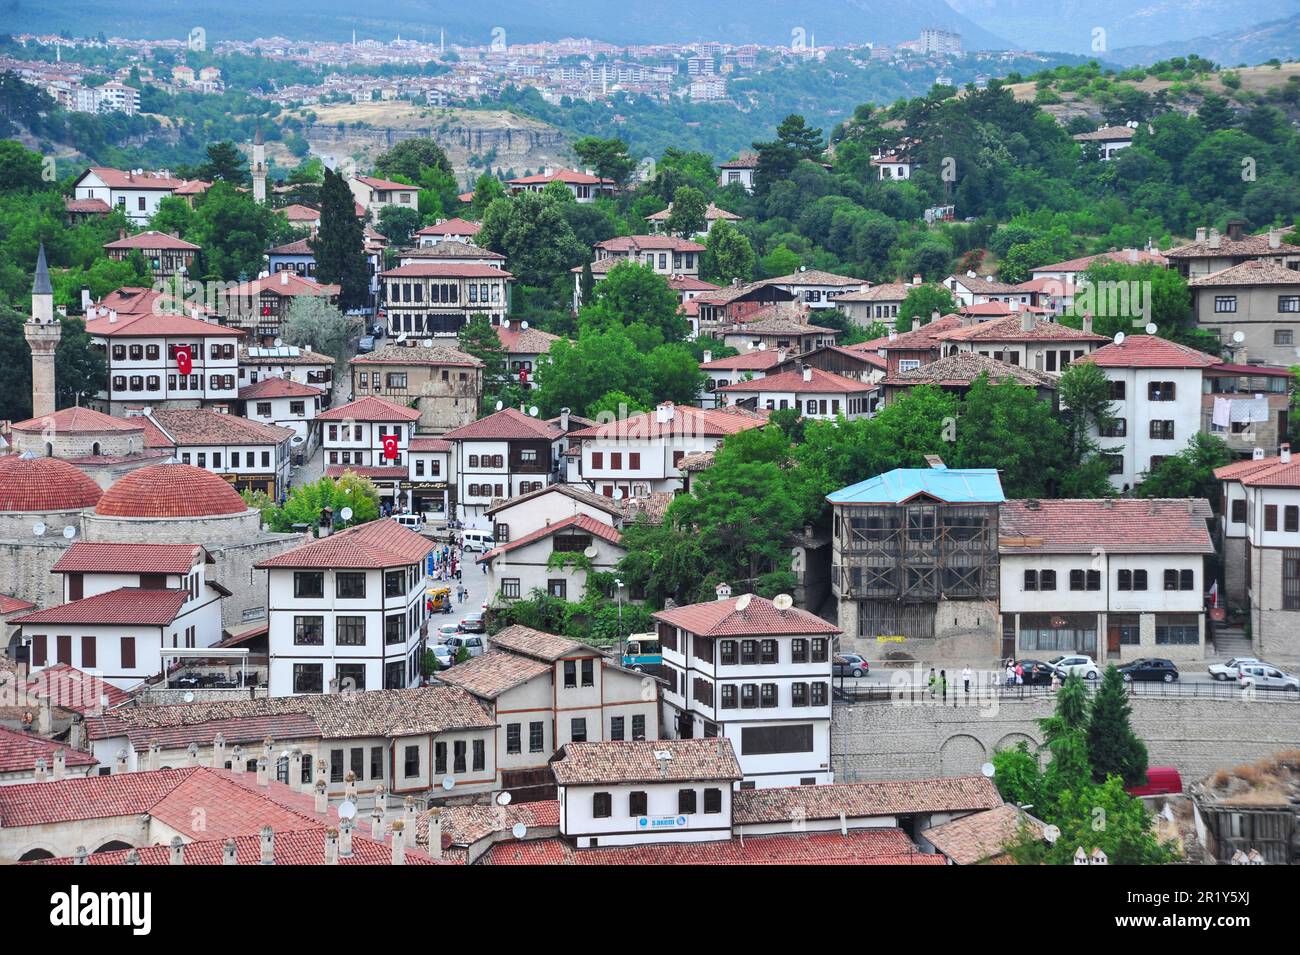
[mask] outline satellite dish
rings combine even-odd
[[[622,500],[624,496],[624,492],[621,488],[615,487],[613,491],[613,498],[616,500]]]
[[[1233,342],[1238,344],[1242,343],[1245,339],[1244,332],[1240,331],[1233,332],[1232,338]]]
[[[598,555],[598,551],[594,544],[584,549],[584,555],[589,558],[593,559]]]
[[[303,444],[306,442],[306,438],[301,435],[295,435],[290,439],[290,444],[295,447]]]
[[[190,703],[194,702],[195,696],[192,691],[187,691],[184,695],[183,699],[185,703]]]
[[[518,822],[512,828],[512,835],[517,839],[523,839],[527,833],[527,828],[525,824],[521,822]]]
[[[65,527],[63,531],[63,535],[65,539],[72,540],[76,535],[77,531],[75,526],[68,525],[70,526]]]
[[[337,810],[340,820],[349,820],[354,818],[357,813],[357,807],[355,803],[350,800],[345,800],[340,803]]]
[[[990,762],[985,762],[981,767],[981,773],[986,777],[993,778],[995,774],[995,766]]]
[[[46,531],[46,525],[42,522],[37,522],[33,527],[33,532],[35,536],[40,537],[45,535]]]
[[[507,318],[503,318],[501,322],[501,327],[507,330],[510,326],[510,320]]]
[[[761,351],[765,351],[767,346],[766,347],[766,342],[760,342],[757,348]]]
[[[776,608],[783,611],[790,609],[793,605],[793,600],[791,596],[787,594],[779,594],[773,599],[773,603]]]
[[[1054,825],[1049,825],[1044,828],[1043,833],[1044,839],[1048,842],[1054,844],[1060,837],[1061,833],[1059,828]]]
[[[274,346],[278,348],[283,346],[283,342],[281,338],[276,338],[274,341]]]
[[[422,341],[423,348],[431,349],[434,345],[433,339],[426,339]]]
[[[530,324],[526,320],[521,322],[521,330],[527,330]]]
[[[1156,324],[1152,323],[1148,323],[1145,327],[1145,332],[1149,335],[1155,335],[1158,329]]]
[[[537,417],[539,412],[538,406],[531,406],[528,410],[529,415],[533,417]]]
[[[345,507],[340,511],[340,515],[344,521],[352,520],[353,512],[352,508]]]
[[[510,804],[512,797],[510,791],[502,791],[497,798],[497,803],[502,806],[506,806]]]
[[[1114,343],[1118,345],[1123,343],[1125,339],[1126,335],[1122,332],[1116,332],[1114,338]]]
[[[496,410],[499,411],[503,409],[503,402],[499,400],[496,404]]]
[[[736,610],[744,612],[751,603],[753,595],[748,593],[747,593],[738,598],[736,605]]]
[[[446,775],[441,781],[441,785],[444,790],[451,791],[455,786],[455,778],[451,775]]]

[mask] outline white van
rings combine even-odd
[[[424,526],[424,520],[422,515],[418,514],[399,514],[394,516],[393,519],[402,526],[417,532],[421,531]]]
[[[483,530],[466,530],[461,534],[463,542],[462,549],[467,552],[485,552],[495,547],[496,545],[492,532]]]

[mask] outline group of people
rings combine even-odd
[[[460,562],[461,558],[461,547],[446,543],[432,552],[433,566],[431,576],[443,581],[452,579],[461,580]]]
[[[935,697],[937,691],[943,700],[947,700],[948,680],[945,670],[939,670],[937,676],[935,668],[931,667],[928,679],[928,684],[931,698]],[[961,674],[963,689],[966,694],[970,694],[973,674],[969,666],[965,666]]]

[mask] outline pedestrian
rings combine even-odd
[[[1054,669],[1051,679],[1051,691],[1054,693],[1059,688],[1060,684],[1059,674]]]
[[[962,670],[962,677],[964,685],[964,690],[967,695],[969,695],[972,676],[972,672],[968,666]]]
[[[940,670],[939,682],[943,701],[946,702],[946,691],[947,687],[946,670]]]
[[[931,666],[928,679],[929,694],[931,698],[934,698],[937,679],[936,680],[935,669]]]
[[[1009,687],[1013,685],[1015,681],[1015,672],[1011,661],[1009,660],[1006,667],[1005,676],[1005,685]]]
[[[1016,685],[1023,685],[1023,666],[1018,663],[1015,670]]]
[[[484,574],[485,576],[487,572],[487,564],[488,563],[484,562],[480,565]]]

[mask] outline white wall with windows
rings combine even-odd
[[[725,780],[655,783],[623,783],[559,786],[560,834],[575,840],[578,848],[672,842],[698,842],[731,839],[732,783]]]

